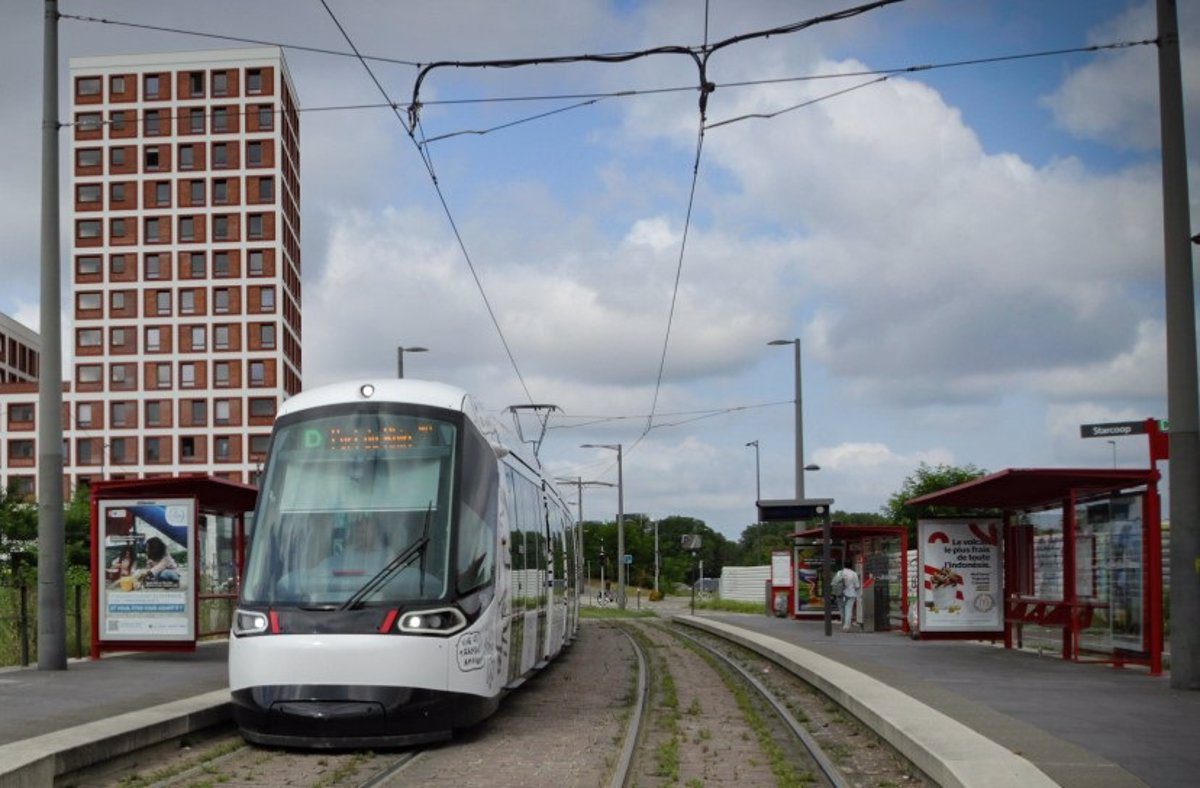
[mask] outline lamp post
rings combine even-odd
[[[626,567],[624,561],[625,552],[623,510],[623,448],[621,444],[582,444],[580,448],[601,448],[616,451],[618,468],[618,499],[617,536],[618,596],[617,600],[619,609],[625,610],[626,605]]]
[[[404,352],[412,353],[427,352],[427,348],[418,346],[412,347],[397,346],[397,376],[400,380],[404,378]]]
[[[1116,441],[1111,439],[1106,441],[1112,448],[1112,460],[1113,468],[1116,469],[1117,463]]]
[[[789,340],[776,339],[766,343],[771,346],[794,345],[795,404],[795,498],[802,501],[805,497],[804,481],[803,442],[802,388],[801,365],[801,343],[799,337]]]
[[[760,462],[760,449],[758,439],[745,443],[746,447],[754,446],[755,454],[756,480],[756,502],[761,499],[761,485]]]

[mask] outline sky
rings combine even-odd
[[[1154,39],[1154,3],[1135,0],[906,0],[856,17],[722,48],[706,64],[711,92],[699,158],[698,69],[687,55],[658,55],[619,64],[574,63],[494,69],[436,68],[421,80],[421,129],[441,197],[403,121],[388,108],[335,109],[385,100],[361,62],[351,57],[284,49],[300,103],[304,386],[395,375],[397,345],[428,347],[405,358],[406,375],[461,385],[496,413],[529,402],[557,404],[540,455],[555,476],[616,482],[615,453],[580,444],[622,444],[625,512],[696,516],[733,539],[755,518],[756,482],[767,499],[794,495],[794,349],[769,340],[801,339],[804,454],[807,493],[849,511],[876,512],[921,462],[1007,468],[1145,466],[1144,439],[1082,440],[1080,424],[1167,416],[1156,49],[1148,45],[913,72],[879,80],[862,72]],[[704,44],[709,42],[801,21],[854,3],[724,0],[481,2],[327,2],[360,53],[418,63],[572,55]],[[41,94],[41,3],[4,0],[0,38],[0,251],[0,310],[36,328]],[[349,46],[319,0],[61,0],[62,13],[346,52]],[[59,28],[64,107],[68,57],[243,46],[192,35],[65,19]],[[1179,3],[1193,199],[1200,100],[1200,7]],[[387,99],[405,108],[413,100],[416,66],[370,60]],[[596,485],[583,493],[585,519],[615,517],[616,491]],[[462,99],[619,94],[634,95],[461,103]]]

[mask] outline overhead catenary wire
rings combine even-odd
[[[662,417],[696,417],[709,418],[736,412],[793,404],[795,400],[787,400],[701,410],[658,413]],[[622,421],[645,420],[647,415],[574,415],[558,413],[552,414],[551,418],[562,420],[569,419],[585,419],[579,423],[548,426],[547,430],[560,429],[574,429],[601,424]],[[672,425],[664,423],[655,425],[655,429]]]
[[[426,168],[443,209],[490,317],[521,386],[530,402],[534,401],[484,288],[437,178],[430,158],[424,147],[418,143],[412,133],[416,126],[415,122],[409,134]],[[398,121],[404,126],[404,119],[367,62],[362,58],[348,33],[325,0],[320,0],[322,5],[365,69],[381,94],[391,107]]]

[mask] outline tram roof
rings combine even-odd
[[[337,404],[377,401],[390,401],[411,403],[457,411],[468,411],[468,415],[472,415],[467,393],[458,387],[438,382],[413,379],[362,379],[331,384],[302,392],[286,400],[281,406],[278,415],[283,416],[297,411]]]

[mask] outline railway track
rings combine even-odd
[[[574,646],[547,669],[506,698],[497,715],[446,742],[425,747],[382,751],[306,752],[247,745],[232,728],[212,732],[210,737],[138,755],[135,760],[70,777],[72,786],[274,786],[328,788],[444,783],[459,786],[531,785],[626,786],[764,785],[903,786],[923,784],[915,770],[829,701],[783,671],[736,646],[707,635],[698,637],[675,627],[642,621],[588,622]]]

